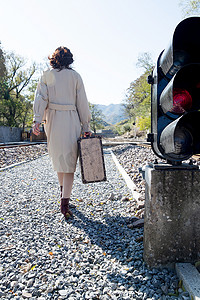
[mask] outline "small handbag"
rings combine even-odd
[[[106,173],[104,159],[102,143],[102,140],[100,136],[88,136],[86,137],[80,137],[78,140],[78,144],[79,158],[81,169],[82,181],[84,184],[97,182],[106,181]]]

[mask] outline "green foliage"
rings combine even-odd
[[[102,129],[106,126],[104,126],[105,123],[103,119],[104,117],[102,111],[98,109],[96,105],[94,104],[89,103],[90,110],[91,114],[91,121],[90,123],[91,129],[95,134],[97,129]]]
[[[151,104],[151,88],[149,84],[147,82],[147,76],[150,74],[146,71],[145,73],[140,76],[140,77],[130,84],[130,86],[127,91],[126,104],[125,103],[126,112],[129,116],[131,119],[132,117],[136,120],[138,120],[141,118],[146,118],[150,116]]]
[[[123,126],[117,125],[115,125],[113,132],[117,134],[118,135],[123,135],[124,133]]]
[[[5,63],[5,59],[4,54],[1,48],[1,41],[0,44],[0,74],[1,78],[3,76],[5,76],[6,70]]]
[[[193,15],[199,15],[200,13],[200,0],[180,0],[179,2],[180,8],[181,6],[183,16],[186,17]]]
[[[136,64],[137,67],[140,68],[141,68],[150,73],[152,70],[152,68],[154,64],[151,57],[151,54],[147,52],[143,52],[145,53],[140,53],[139,57],[138,55],[138,60]]]
[[[146,116],[148,117],[140,117],[137,123],[137,125],[142,131],[150,129],[151,125],[151,116]]]
[[[117,135],[122,135],[121,129],[122,127],[118,125],[114,124],[116,125],[112,125],[112,128],[111,128],[114,134]]]
[[[132,127],[128,124],[125,124],[123,127],[124,132],[130,132],[131,128]]]
[[[128,120],[123,120],[118,123],[117,124],[112,126],[112,128],[113,132],[119,135],[122,135],[127,132],[130,132],[132,128],[133,124],[133,120],[130,120],[126,119]]]
[[[138,127],[142,130],[146,129],[150,129],[150,122],[151,100],[151,86],[148,84],[147,79],[148,76],[151,72],[153,68],[153,64],[149,53],[144,53],[139,56],[137,66],[141,67],[145,70],[143,74],[138,78],[135,81],[131,82],[130,86],[127,90],[127,94],[124,103],[125,108],[126,112],[130,119],[134,119]]]
[[[0,88],[0,125],[8,126],[13,127],[22,127],[23,129],[27,126],[31,126],[32,120],[32,105],[36,83],[33,79],[36,69],[36,65],[32,64],[30,67],[26,67],[27,64],[24,58],[16,55],[13,52],[5,54],[0,52],[0,63],[2,55],[5,66],[4,76],[1,77]]]
[[[3,98],[6,91],[7,86],[6,81],[6,72],[5,59],[4,54],[1,48],[0,47],[0,99],[2,99]],[[1,43],[0,46],[1,47]]]
[[[116,125],[118,126],[126,124],[132,121],[127,119],[126,119],[124,120],[123,120],[117,123]]]

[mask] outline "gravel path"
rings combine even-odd
[[[0,230],[1,241],[0,250],[0,299],[7,299],[95,299],[159,299],[163,300],[170,299],[189,299],[188,294],[178,287],[178,280],[174,272],[166,269],[161,270],[155,269],[149,270],[143,261],[143,245],[142,241],[143,229],[139,228],[130,229],[129,225],[134,221],[133,213],[129,208],[133,200],[107,149],[105,153],[105,159],[108,181],[101,183],[82,185],[78,167],[75,176],[75,182],[72,195],[72,202],[76,207],[72,209],[75,217],[67,222],[62,217],[59,210],[59,189],[56,175],[53,170],[48,156],[43,157],[8,170],[1,172],[0,187],[1,185]]]

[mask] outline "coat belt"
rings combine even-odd
[[[48,106],[49,109],[61,111],[74,110],[72,111],[76,110],[76,106],[74,105],[66,105],[53,103],[49,103]]]

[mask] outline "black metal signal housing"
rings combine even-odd
[[[148,138],[156,155],[172,164],[180,163],[195,154],[200,154],[200,37],[200,17],[191,17],[185,19],[178,24],[173,34],[169,47],[162,51],[158,58],[156,66],[152,74],[148,77],[148,81],[151,85],[151,132]]]

